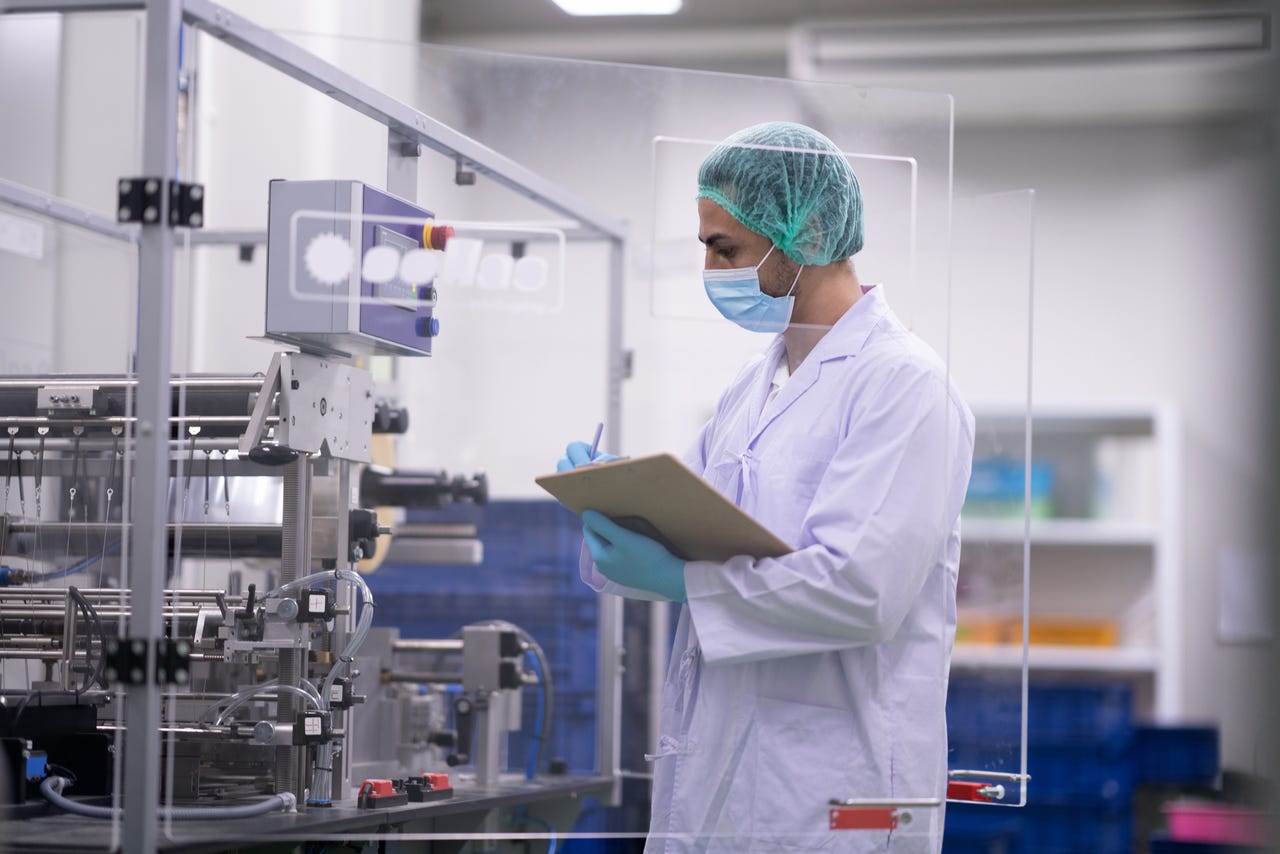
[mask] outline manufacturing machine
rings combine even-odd
[[[537,641],[516,626],[495,622],[460,627],[454,638],[411,639],[372,625],[377,602],[358,567],[393,530],[378,522],[375,506],[430,508],[487,498],[485,477],[399,471],[372,464],[375,435],[405,431],[409,413],[380,397],[363,359],[376,354],[427,355],[438,328],[433,281],[411,259],[444,248],[451,230],[432,224],[430,212],[356,181],[274,182],[271,191],[265,336],[296,349],[275,354],[262,377],[188,376],[170,382],[168,555],[159,677],[168,688],[163,712],[166,790],[190,818],[215,801],[221,818],[275,811],[369,810],[449,800],[458,788],[481,794],[502,784],[506,733],[520,727],[524,687],[551,678]],[[118,735],[129,740],[114,706],[118,687],[140,681],[143,657],[119,637],[131,614],[130,575],[130,453],[139,425],[133,413],[135,381],[125,376],[57,376],[0,380],[0,464],[4,491],[0,530],[0,740],[8,760],[0,789],[12,805],[47,800],[68,811],[110,818],[113,809],[79,800],[114,793]]]

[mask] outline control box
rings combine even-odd
[[[435,291],[431,281],[406,281],[397,259],[423,249],[424,232],[429,234],[432,212],[361,182],[346,180],[273,181],[269,190],[265,337],[324,356],[387,355],[428,356],[440,323],[434,315]]]

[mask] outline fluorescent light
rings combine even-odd
[[[677,13],[681,8],[683,0],[552,0],[566,13],[577,16],[632,15],[667,15]]]

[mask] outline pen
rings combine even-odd
[[[596,456],[604,426],[603,420],[598,424],[589,454],[589,461],[593,462]]]

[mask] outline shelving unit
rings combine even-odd
[[[960,625],[992,615],[1014,620],[1021,612],[1023,534],[1030,534],[1029,616],[1033,626],[1040,620],[1109,621],[1119,630],[1116,646],[1030,644],[1027,658],[1033,679],[1053,673],[1133,680],[1141,714],[1163,721],[1176,720],[1181,710],[1181,595],[1180,436],[1176,414],[1165,406],[1142,406],[1037,408],[1033,417],[1033,461],[1050,471],[1049,517],[1030,520],[965,515],[958,601]],[[974,407],[979,429],[975,456],[1020,460],[1026,417],[997,407]],[[1021,643],[958,643],[952,658],[956,670],[1012,671],[1022,667]]]

